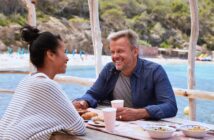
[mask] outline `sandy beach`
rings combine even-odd
[[[6,70],[23,69],[23,68],[25,69],[29,67],[29,54],[24,54],[20,55],[16,53],[11,54],[3,53],[4,54],[0,54],[0,69],[1,71]],[[94,66],[95,64],[95,59],[94,55],[84,55],[80,56],[79,54],[71,55],[73,54],[68,54],[69,59],[68,64],[68,66]],[[171,58],[172,59],[156,58],[143,58],[160,64],[176,64],[183,63],[181,64],[187,63],[187,60],[183,59]],[[102,59],[102,64],[104,65],[109,62],[111,62],[111,57],[109,56],[104,56],[103,54]],[[214,63],[213,61],[209,62],[207,62],[197,61],[196,63]]]

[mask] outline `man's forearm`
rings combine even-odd
[[[141,109],[137,109],[136,116],[136,120],[143,119],[148,119],[150,116],[147,110],[143,108]]]

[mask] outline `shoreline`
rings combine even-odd
[[[20,55],[16,53],[10,54],[2,53],[4,54],[0,54],[0,69],[1,71],[8,70],[21,69],[25,69],[29,67],[29,54],[24,54]],[[83,55],[81,56],[78,54],[73,55],[71,54],[66,55],[68,56],[69,60],[67,64],[69,66],[95,66],[95,56],[93,55]],[[189,61],[185,59],[173,58],[146,58],[146,57],[142,59],[144,59],[148,60],[161,64],[161,65],[166,64],[187,64],[188,62]],[[112,57],[103,55],[102,58],[102,64],[105,65],[106,63],[111,62],[111,58]],[[196,64],[214,64],[214,61],[195,61]]]

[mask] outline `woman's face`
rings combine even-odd
[[[56,73],[56,74],[61,73],[65,73],[66,71],[67,63],[69,59],[68,58],[65,52],[66,50],[64,43],[64,42],[59,40],[59,45],[57,49],[55,54],[53,63],[54,69]]]

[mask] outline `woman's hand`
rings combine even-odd
[[[76,100],[72,102],[75,108],[78,109],[87,109],[89,106],[87,102],[88,101],[82,100],[76,101]]]

